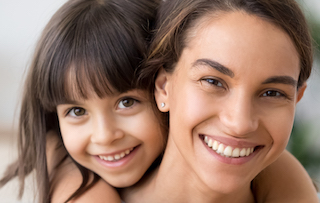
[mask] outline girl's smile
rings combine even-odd
[[[138,181],[161,152],[164,146],[164,138],[161,132],[158,120],[152,109],[151,104],[145,91],[137,90],[133,90],[120,94],[113,94],[100,98],[95,95],[90,95],[88,99],[81,99],[65,104],[58,105],[57,109],[62,137],[66,148],[75,161],[96,173],[102,178],[110,184],[117,187],[125,187],[133,184]]]

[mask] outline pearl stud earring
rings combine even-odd
[[[162,102],[161,104],[161,108],[165,107],[165,103]]]

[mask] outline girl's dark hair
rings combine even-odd
[[[298,81],[298,88],[307,80],[310,75],[313,61],[313,54],[312,41],[306,20],[298,4],[293,0],[195,0],[166,0],[159,9],[156,26],[156,33],[150,48],[150,51],[147,62],[147,67],[140,76],[140,82],[148,85],[150,90],[153,91],[155,78],[158,72],[162,68],[168,72],[172,72],[181,55],[182,52],[186,45],[189,31],[199,22],[202,17],[214,14],[219,15],[219,12],[224,12],[243,11],[249,14],[257,16],[272,23],[282,29],[289,35],[295,46],[300,58],[300,73]]]
[[[81,98],[85,99],[91,91],[100,97],[116,92],[125,92],[136,87],[137,76],[141,66],[141,62],[145,57],[149,36],[149,28],[154,20],[155,13],[159,0],[68,0],[53,16],[45,28],[36,48],[33,58],[25,83],[20,115],[19,128],[19,155],[18,160],[8,167],[4,177],[0,182],[1,187],[17,175],[21,183],[19,197],[23,196],[24,182],[27,175],[35,170],[39,196],[39,202],[50,202],[50,191],[51,187],[46,162],[46,135],[51,129],[61,136],[55,106],[68,101]],[[90,171],[77,164],[83,176],[83,183],[70,199],[83,193],[87,188]],[[99,178],[96,174],[94,180],[89,186],[95,183]]]

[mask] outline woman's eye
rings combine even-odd
[[[223,83],[216,79],[210,78],[203,78],[205,79],[201,79],[201,83],[205,82],[204,83],[203,85],[207,84],[211,86],[214,86],[220,88],[224,88],[224,87]]]
[[[127,108],[133,106],[136,102],[137,100],[130,98],[124,98],[126,99],[123,99],[119,102],[118,107],[118,108],[122,109]]]
[[[265,92],[262,96],[267,97],[284,97],[285,95],[284,94],[279,92],[280,91],[271,90],[269,90]]]
[[[87,114],[86,110],[83,108],[79,107],[75,107],[71,109],[70,110],[68,113],[70,116],[77,117],[82,116]]]
[[[222,83],[219,81],[218,80],[209,78],[210,79],[205,79],[207,82],[211,84],[219,87],[223,87]]]

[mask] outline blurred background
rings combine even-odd
[[[66,0],[22,0],[10,1],[0,0],[0,7],[0,99],[0,175],[1,177],[8,163],[14,160],[16,156],[16,151],[15,134],[18,121],[19,104],[25,71],[30,62],[30,58],[34,49],[37,40],[40,35],[43,28],[53,14]],[[293,132],[288,146],[288,150],[295,155],[304,166],[314,181],[320,185],[320,53],[319,49],[320,39],[320,0],[297,0],[303,8],[311,27],[316,49],[314,67],[312,75],[308,82],[308,87],[302,100],[298,104]],[[31,181],[29,180],[26,190],[26,194],[20,202],[16,197],[18,193],[17,180],[0,189],[0,203],[27,202],[34,202],[32,192],[33,186]]]

